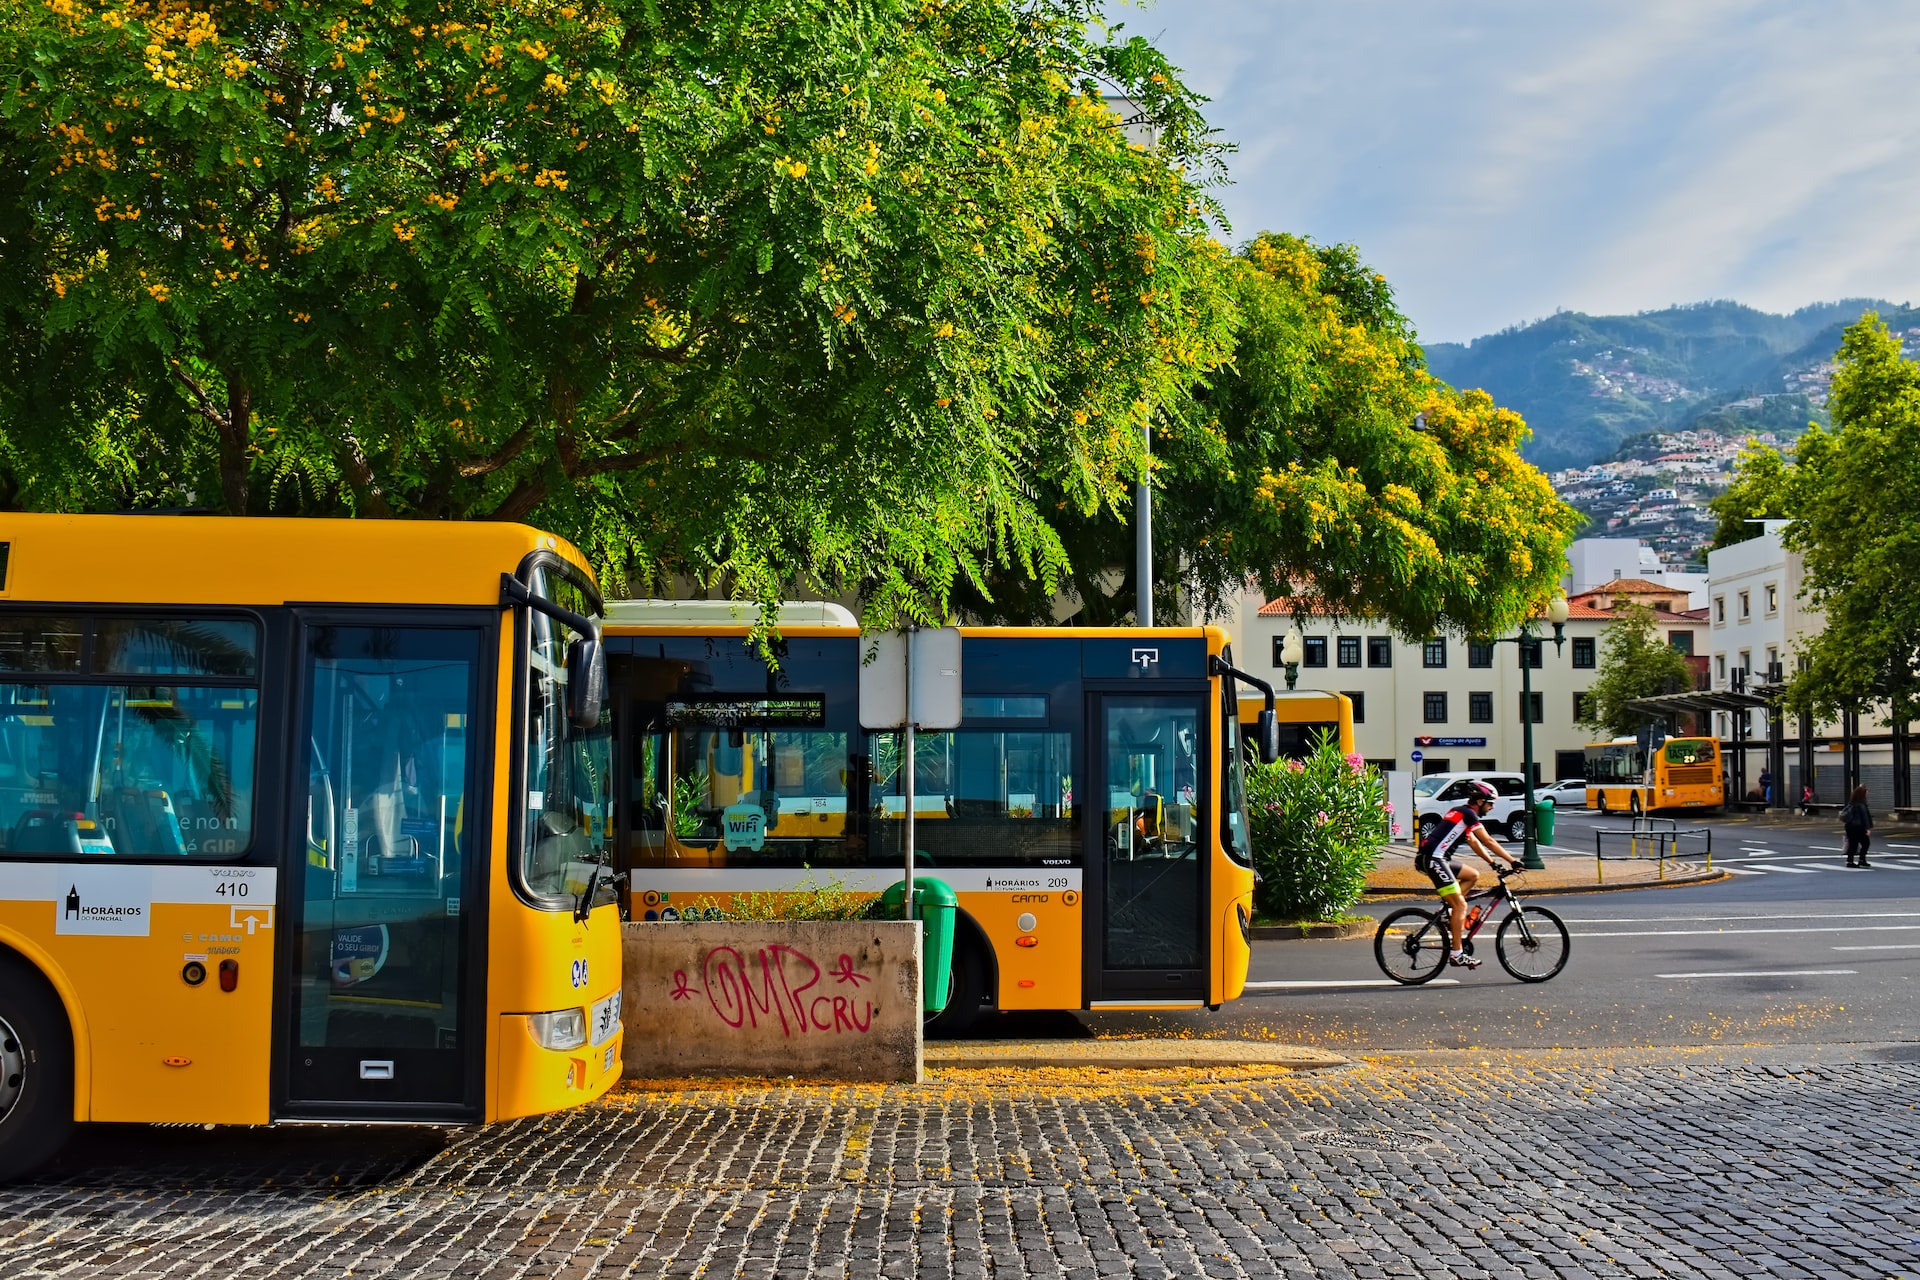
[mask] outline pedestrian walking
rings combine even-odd
[[[1855,787],[1841,813],[1846,839],[1847,867],[1868,868],[1867,853],[1871,838],[1872,817],[1867,801],[1867,787],[1861,785]]]
[[[1810,784],[1803,784],[1801,791],[1800,810],[1801,816],[1810,817],[1814,815],[1815,794],[1813,788]]]
[[[1764,768],[1759,776],[1759,785],[1762,793],[1761,797],[1764,802],[1771,805],[1772,797],[1773,780],[1769,769]]]

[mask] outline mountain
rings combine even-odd
[[[1592,316],[1568,311],[1463,343],[1436,343],[1424,348],[1433,374],[1458,387],[1486,389],[1496,401],[1523,414],[1534,433],[1523,454],[1542,469],[1584,466],[1612,456],[1624,440],[1645,433],[1703,426],[1733,434],[1767,431],[1796,435],[1811,420],[1826,421],[1824,407],[1831,362],[1845,327],[1871,309],[1904,337],[1910,354],[1920,346],[1920,310],[1879,300],[1854,299],[1808,306],[1785,316],[1730,302],[1709,302],[1625,316]]]

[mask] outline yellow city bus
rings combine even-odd
[[[621,1074],[619,918],[603,864],[611,827],[604,663],[597,650],[599,595],[579,553],[549,535],[511,524],[0,514],[0,1176],[21,1176],[57,1150],[76,1120],[250,1125],[294,1121],[480,1122],[549,1111],[600,1096]]]
[[[1135,629],[962,629],[961,726],[917,735],[915,798],[917,862],[955,889],[959,902],[951,997],[934,1031],[956,1031],[988,1010],[1166,1009],[1216,1006],[1241,994],[1248,968],[1253,876],[1245,810],[1237,683],[1224,633],[1213,628]],[[784,892],[811,882],[875,894],[902,878],[905,789],[898,734],[864,732],[857,717],[861,635],[854,625],[800,625],[783,609],[772,668],[750,644],[747,621],[722,626],[675,602],[611,601],[605,643],[620,735],[614,767],[625,791],[617,834],[618,868],[629,875],[631,919],[676,919],[747,892]]]
[[[1584,748],[1588,807],[1600,812],[1625,812],[1636,815],[1668,810],[1721,808],[1726,801],[1718,740],[1708,737],[1672,737],[1654,747],[1650,770],[1647,755],[1639,739],[1627,737],[1588,745]]]
[[[1278,726],[1280,756],[1286,759],[1303,759],[1313,751],[1323,733],[1331,735],[1344,755],[1356,752],[1351,698],[1333,690],[1276,690],[1273,707]],[[1244,730],[1251,730],[1266,705],[1264,698],[1243,696],[1239,700],[1240,719]]]

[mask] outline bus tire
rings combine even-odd
[[[1597,791],[1595,808],[1598,813],[1604,814],[1608,813],[1607,796],[1606,790],[1602,789]]]
[[[1632,816],[1638,817],[1643,815],[1643,806],[1640,792],[1636,789],[1630,793],[1629,804],[1629,809]]]
[[[71,1033],[65,1011],[54,991],[35,969],[13,955],[0,952],[0,1185],[26,1177],[58,1153],[70,1136],[74,1123],[74,1071]]]
[[[993,993],[989,990],[986,963],[977,944],[964,936],[956,938],[948,998],[945,1008],[926,1022],[923,1031],[927,1038],[955,1038],[970,1030],[988,1008]]]

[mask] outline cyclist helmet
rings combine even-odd
[[[1466,800],[1470,803],[1480,803],[1493,804],[1497,798],[1496,790],[1486,783],[1478,780],[1467,780],[1465,784]]]

